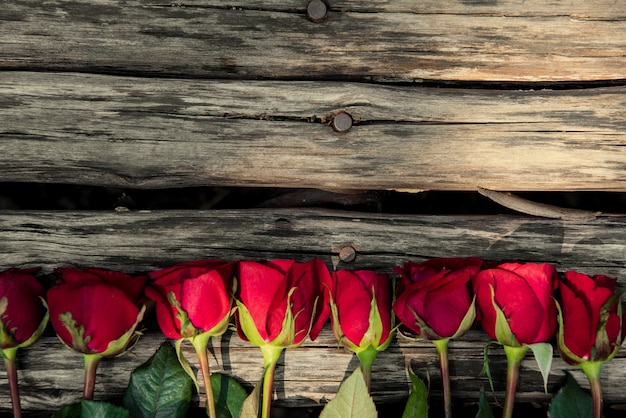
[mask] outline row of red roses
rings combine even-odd
[[[615,291],[616,280],[600,275],[591,277],[571,271],[560,277],[553,266],[546,264],[515,264],[487,265],[477,258],[434,259],[421,263],[409,263],[394,269],[400,276],[394,302],[388,275],[369,271],[336,271],[330,274],[325,264],[317,259],[302,263],[291,260],[277,260],[266,262],[205,260],[186,263],[140,276],[98,269],[61,268],[54,271],[60,283],[47,291],[46,298],[53,328],[66,345],[84,354],[86,367],[85,398],[92,396],[96,368],[100,357],[123,354],[138,338],[137,326],[144,316],[146,296],[155,301],[158,322],[165,336],[176,340],[179,353],[182,339],[190,340],[197,352],[207,391],[207,412],[213,417],[206,346],[210,337],[222,334],[228,328],[233,311],[239,336],[261,347],[265,362],[262,416],[269,416],[274,368],[283,349],[300,345],[308,335],[315,340],[330,315],[336,337],[359,357],[367,381],[375,356],[389,345],[394,329],[393,311],[408,332],[434,341],[441,358],[446,415],[450,414],[450,393],[447,375],[447,344],[449,339],[461,336],[471,327],[477,317],[486,332],[505,347],[510,364],[504,415],[511,416],[518,368],[527,350],[553,338],[560,320],[558,347],[565,361],[583,366],[599,394],[596,407],[601,411],[601,394],[597,377],[600,364],[614,356],[623,340],[620,294]],[[7,362],[7,370],[13,368],[16,349],[32,343],[44,329],[47,318],[46,308],[39,301],[45,290],[34,278],[35,269],[10,269],[0,274],[0,347]],[[554,293],[557,288],[562,314],[558,316]],[[14,406],[20,400],[14,395]]]

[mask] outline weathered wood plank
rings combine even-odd
[[[613,80],[626,79],[626,23],[623,5],[606,0],[591,5],[579,0],[574,2],[507,1],[490,3],[457,1],[443,3],[398,1],[380,2],[331,1],[331,16],[321,24],[310,22],[305,15],[307,1],[249,3],[238,1],[227,7],[216,1],[189,2],[183,5],[145,1],[29,1],[4,3],[0,33],[0,69],[23,69],[131,73],[219,78],[350,78],[404,81],[427,80],[470,81],[508,81],[527,82]]]
[[[374,85],[340,82],[210,81],[171,79],[153,79],[77,74],[1,72],[0,83],[0,180],[89,184],[141,188],[153,188],[206,185],[304,187],[335,189],[474,190],[478,187],[501,190],[603,190],[626,191],[626,113],[626,87],[555,91],[466,90]],[[351,113],[356,123],[348,133],[339,134],[327,125],[334,115],[343,110]]]
[[[358,364],[356,357],[338,346],[332,333],[328,327],[315,342],[306,341],[301,347],[287,350],[279,362],[275,385],[275,404],[290,407],[316,406],[333,398],[341,382]],[[82,357],[63,346],[55,336],[44,336],[34,345],[19,352],[18,363],[23,407],[27,417],[42,416],[57,408],[78,401],[82,395]],[[379,354],[373,368],[372,396],[378,403],[401,402],[408,396],[409,386],[407,366],[424,378],[429,374],[431,379],[431,399],[441,398],[441,388],[437,356],[433,344],[427,341],[415,342],[399,335],[386,351]],[[476,402],[481,389],[488,390],[489,384],[482,372],[483,348],[489,339],[482,331],[476,330],[450,343],[450,362],[452,394],[455,402]],[[100,363],[94,399],[99,400],[111,400],[122,395],[126,388],[131,370],[146,361],[165,339],[157,330],[152,330],[140,338],[132,353],[115,359],[105,359]],[[261,377],[263,360],[258,348],[240,340],[236,334],[228,333],[212,341],[212,354],[209,358],[211,371],[231,374],[252,387]],[[549,381],[547,394],[540,390],[543,385],[539,371],[530,356],[522,366],[517,398],[521,402],[548,402],[563,382],[565,371],[569,371],[583,387],[588,387],[586,379],[580,370],[565,363],[555,355]],[[623,391],[624,377],[621,371],[626,365],[626,354],[622,351],[611,363],[610,367],[604,367],[601,377],[606,403],[626,403],[626,396]],[[501,348],[490,349],[490,363],[497,397],[502,401],[505,385],[506,360]],[[6,377],[3,367],[0,371],[0,413],[7,413],[10,406]],[[197,361],[192,347],[184,344],[184,353],[198,374]],[[199,397],[194,397],[193,404],[199,406],[204,402],[204,390]]]
[[[602,217],[582,223],[518,216],[416,216],[308,210],[267,210],[117,212],[0,212],[0,248],[2,268],[39,265],[47,270],[60,265],[97,266],[131,272],[146,271],[193,259],[218,257],[230,260],[245,259],[300,258],[321,257],[331,266],[341,247],[350,244],[358,251],[353,263],[341,263],[340,268],[368,268],[387,271],[405,261],[436,257],[477,256],[493,261],[508,260],[554,263],[559,270],[576,269],[589,274],[602,273],[618,277],[621,283],[626,284],[626,217]]]

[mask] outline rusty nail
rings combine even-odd
[[[307,13],[308,17],[312,22],[317,23],[321,23],[327,18],[328,14],[328,10],[327,6],[325,2],[321,0],[313,0],[308,3],[307,9]]]
[[[341,247],[339,251],[339,259],[344,262],[349,263],[355,260],[356,256],[356,251],[353,246],[348,245],[344,245],[346,246]]]
[[[335,131],[340,132],[346,132],[351,129],[353,124],[353,120],[351,116],[347,113],[343,111],[335,115],[332,122],[332,126]]]

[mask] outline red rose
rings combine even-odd
[[[98,354],[102,356],[115,356],[123,353],[135,342],[139,335],[135,330],[142,318],[145,308],[139,309],[134,301],[140,299],[147,277],[136,277],[120,272],[91,268],[83,270],[72,268],[58,268],[55,272],[62,283],[48,290],[47,299],[53,328],[61,340],[69,347],[84,354]]]
[[[436,340],[447,338],[458,337],[468,330],[474,319],[474,311],[473,298],[470,288],[470,281],[480,270],[483,260],[479,258],[436,258],[420,263],[409,262],[404,264],[403,268],[394,268],[401,278],[398,288],[396,300],[393,307],[394,312],[403,325],[417,335],[422,335],[429,339]]]
[[[263,263],[243,261],[239,265],[239,283],[236,318],[238,332],[242,338],[260,346],[271,345],[278,347],[291,347],[299,345],[309,334],[312,340],[319,334],[330,313],[329,302],[330,275],[326,266],[322,260],[314,259],[308,262],[297,262],[293,260],[276,260]]]
[[[42,285],[36,281],[34,274],[40,268],[23,269],[11,268],[0,273],[0,350],[25,347],[33,343],[41,334],[47,322],[47,312],[43,303],[44,289]]]
[[[559,334],[559,348],[562,358],[571,364],[578,364],[584,361],[607,361],[616,354],[624,339],[626,328],[626,324],[618,312],[620,302],[619,293],[615,294],[615,289],[617,280],[603,275],[596,275],[592,277],[573,271],[568,271],[560,282],[560,287],[561,328]]]
[[[200,333],[208,332],[212,335],[220,335],[224,333],[227,327],[232,306],[232,296],[233,274],[237,263],[214,260],[200,260],[178,264],[169,268],[152,272],[148,275],[153,281],[145,290],[146,295],[156,302],[156,313],[161,330],[170,339],[190,338]]]
[[[490,337],[507,346],[517,346],[545,342],[554,336],[556,329],[556,307],[553,296],[554,291],[558,285],[558,275],[554,267],[548,264],[530,264],[504,263],[495,268],[481,271],[474,277],[473,286],[477,301],[481,326]],[[504,315],[508,324],[512,335],[497,335],[496,323],[498,314],[494,306],[494,302]]]
[[[354,271],[341,270],[333,272],[332,305],[333,316],[332,314],[333,330],[337,339],[347,345],[349,349],[357,353],[371,347],[379,351],[385,350],[391,340],[392,319],[391,310],[391,287],[388,275],[366,270]]]

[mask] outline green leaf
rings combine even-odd
[[[590,394],[581,388],[570,374],[566,372],[567,376],[566,383],[554,397],[550,405],[548,414],[550,418],[590,418],[593,414],[592,398]]]
[[[152,357],[132,372],[129,385],[124,395],[123,404],[132,414],[135,418],[150,417],[185,417],[191,399],[193,382],[180,365],[177,355],[173,347],[167,342],[162,344]]]
[[[553,348],[551,344],[547,343],[536,343],[528,345],[532,351],[535,359],[540,370],[543,378],[544,386],[544,390],[547,394],[547,385],[552,362],[553,356]]]
[[[219,418],[239,418],[243,404],[248,395],[246,391],[233,377],[218,373],[213,373],[211,376],[211,383],[215,399],[215,404],[217,416]]]
[[[129,411],[125,409],[106,402],[84,400],[79,403],[72,404],[65,407],[53,415],[52,418],[133,418]]]
[[[402,418],[428,418],[428,391],[424,382],[409,370],[409,376],[412,382],[412,389],[403,413]]]
[[[100,402],[84,400],[81,403],[81,418],[133,418],[129,411],[125,409],[106,402]]]
[[[368,391],[361,369],[357,368],[341,385],[337,394],[324,408],[318,418],[376,418],[378,415],[375,405]]]
[[[72,404],[65,407],[60,410],[53,415],[52,418],[80,418],[82,409],[81,402]]]
[[[476,418],[494,418],[494,417],[491,406],[487,400],[484,391],[481,390],[481,393],[479,401],[479,409],[477,413]]]
[[[260,380],[256,385],[253,390],[244,401],[242,406],[241,411],[239,418],[258,418],[259,411],[260,407],[260,401],[263,383],[265,374],[264,373]]]

